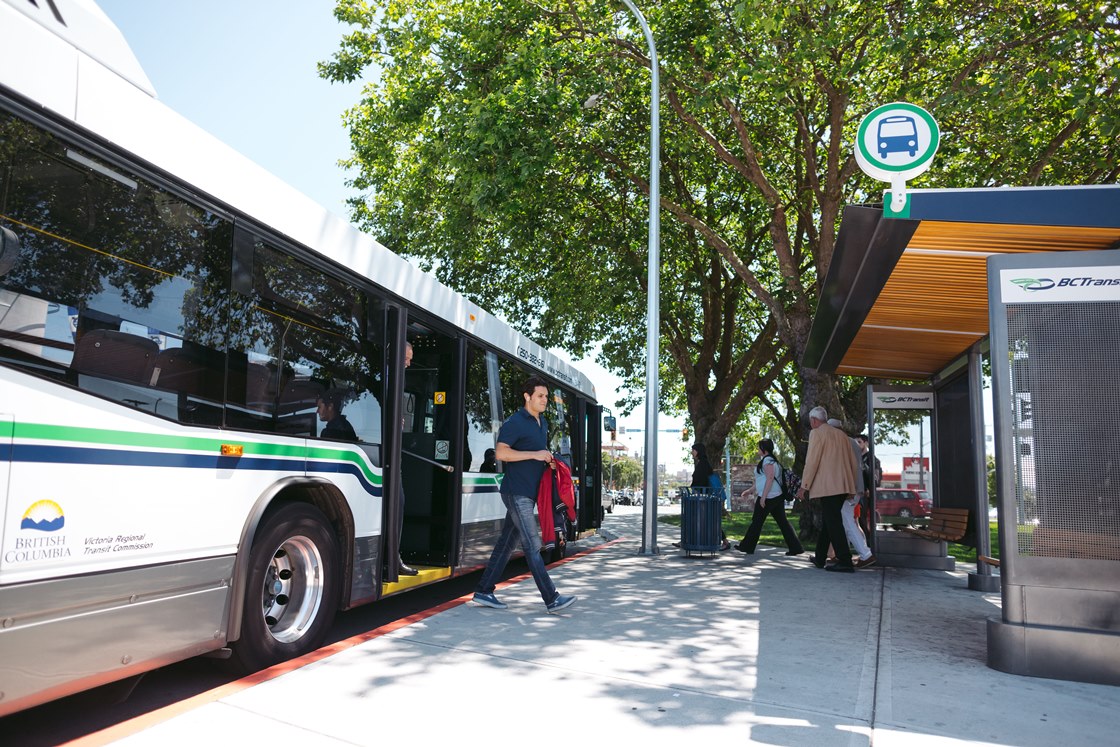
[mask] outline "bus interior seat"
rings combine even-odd
[[[318,418],[315,411],[318,398],[324,391],[324,387],[318,382],[307,379],[293,379],[286,382],[279,396],[277,431],[290,435],[315,437],[318,433]]]
[[[70,369],[78,373],[111,378],[146,385],[150,382],[150,369],[159,351],[157,343],[148,338],[111,329],[93,329],[83,333],[77,342]]]
[[[276,407],[278,396],[278,392],[283,390],[290,378],[290,373],[282,370],[278,373],[276,366],[256,363],[248,363],[246,374],[246,406],[252,409],[271,413]]]
[[[285,383],[280,395],[280,405],[279,410],[281,414],[297,412],[315,408],[319,397],[324,393],[325,389],[323,385],[315,381],[307,379],[293,379]]]
[[[150,372],[149,385],[162,389],[180,392],[214,401],[223,400],[224,370],[224,361],[221,352],[206,350],[192,343],[184,343],[183,347],[165,349],[156,356]]]

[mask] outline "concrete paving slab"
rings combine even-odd
[[[547,615],[531,578],[524,578],[497,590],[510,609],[502,612],[463,604],[217,700],[117,743],[134,747],[269,740],[315,745],[372,745],[409,740],[426,744],[447,740],[582,739],[592,745],[633,738],[646,745],[697,743],[852,746],[995,745],[1115,744],[1120,728],[1120,688],[1007,675],[986,667],[986,617],[999,614],[1000,596],[967,590],[967,568],[955,572],[877,568],[846,574],[826,573],[778,548],[760,547],[752,557],[731,550],[706,558],[685,558],[670,547],[678,533],[666,524],[659,528],[660,555],[640,555],[641,510],[618,507],[599,536],[577,544],[598,549],[552,568],[558,589],[581,598],[561,615]]]

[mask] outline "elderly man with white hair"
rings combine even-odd
[[[864,568],[874,564],[876,560],[870,549],[866,538],[855,516],[855,508],[865,490],[865,482],[861,463],[862,451],[861,447],[855,438],[849,437],[855,459],[861,466],[856,473],[856,494],[847,498],[842,505],[841,510],[842,521],[847,539],[858,555],[858,560],[854,562],[856,568]],[[835,418],[829,418],[827,424],[838,429],[843,430],[842,422]]]
[[[818,405],[809,412],[811,429],[799,498],[821,499],[824,523],[812,561],[816,567],[839,572],[855,572],[840,511],[844,502],[855,493],[859,466],[850,444],[850,440],[844,432],[828,424],[828,417],[826,409]],[[829,543],[833,546],[836,559],[835,565],[825,567]]]

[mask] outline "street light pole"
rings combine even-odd
[[[638,21],[649,47],[651,76],[651,112],[648,257],[647,268],[647,378],[646,393],[644,489],[642,544],[638,554],[659,554],[656,538],[658,484],[657,479],[657,448],[659,396],[658,371],[659,357],[659,165],[659,65],[654,39],[644,16],[630,0],[622,0]]]

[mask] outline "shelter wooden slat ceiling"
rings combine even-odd
[[[840,374],[901,379],[930,379],[988,333],[986,259],[991,254],[1038,252],[1101,250],[1111,248],[1120,238],[1120,231],[1114,228],[1052,226],[923,220],[913,235],[836,370]]]

